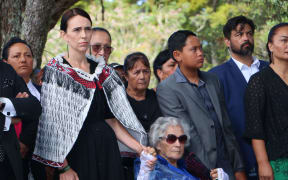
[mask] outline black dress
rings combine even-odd
[[[248,84],[245,95],[245,103],[246,123],[245,132],[244,136],[251,141],[251,139],[257,139],[264,140],[269,160],[272,161],[282,158],[288,158],[288,85],[274,72],[272,68],[268,66],[259,72],[252,76]]]
[[[121,163],[120,154],[115,134],[112,128],[106,123],[104,119],[112,118],[114,117],[109,108],[107,104],[105,96],[103,90],[97,87],[86,119],[75,143],[72,149],[68,155],[67,160],[70,167],[77,173],[80,180],[123,180],[123,171]],[[95,68],[97,64],[93,62],[90,62],[90,72],[94,72]]]
[[[161,112],[157,99],[156,94],[153,90],[147,89],[146,91],[146,95],[144,100],[138,101],[131,97],[127,94],[127,97],[134,112],[140,122],[147,133],[149,131],[150,127],[156,119],[162,115]],[[134,178],[134,163],[135,157],[129,157],[123,156],[122,159],[122,163],[124,170],[124,172],[125,180],[133,180]]]

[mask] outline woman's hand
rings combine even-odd
[[[270,161],[264,161],[258,164],[259,167],[258,168],[258,175],[260,180],[274,180],[274,177],[272,168],[269,162]]]
[[[214,169],[210,171],[210,175],[213,180],[229,180],[229,177],[222,168],[218,168]]]
[[[210,175],[213,180],[217,179],[218,177],[217,169],[214,169],[210,171]]]
[[[61,174],[60,175],[60,180],[79,180],[77,173],[71,168],[69,170]]]
[[[20,149],[21,157],[24,158],[25,158],[29,150],[29,147],[24,144],[23,143],[19,141]]]
[[[153,159],[146,161],[146,166],[151,170],[153,170],[155,166],[157,160],[156,155],[156,150],[152,147],[148,147],[142,146],[143,148],[143,152],[147,154],[149,154],[153,156],[154,156]]]

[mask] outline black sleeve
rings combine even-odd
[[[106,95],[105,97],[104,92],[105,91],[101,90],[102,97],[101,99],[103,100],[104,108],[104,119],[108,119],[115,118],[115,117],[111,111],[109,105],[108,106]]]
[[[245,130],[244,137],[250,139],[260,139],[265,140],[264,120],[265,110],[265,86],[263,81],[259,75],[260,74],[254,74],[256,75],[252,76],[250,80],[246,89],[245,96],[245,111],[246,117]]]
[[[30,147],[30,148],[33,147],[36,139],[37,131],[39,120],[40,119],[36,119],[32,120],[28,123],[22,123],[22,130],[19,138],[22,143]]]
[[[15,92],[14,90],[15,96],[20,92],[26,92],[30,95],[29,96],[28,98],[9,98],[14,106],[15,109],[17,114],[17,117],[20,117],[24,123],[27,120],[38,119],[42,111],[40,103],[37,99],[36,97],[35,97],[30,93],[24,80],[19,76],[15,73],[16,74],[14,79],[15,83],[14,86]]]

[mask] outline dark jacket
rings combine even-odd
[[[217,156],[216,133],[214,123],[202,100],[196,92],[194,92],[189,83],[180,82],[177,78],[177,69],[174,74],[170,76],[159,84],[156,92],[160,108],[164,116],[170,116],[179,118],[185,120],[190,126],[190,145],[188,148],[188,152],[194,152],[204,165],[210,169],[216,168],[217,160]],[[221,126],[225,144],[228,152],[227,156],[229,157],[232,166],[235,171],[244,169],[244,164],[240,154],[239,146],[231,127],[231,123],[227,114],[224,96],[220,83],[217,77],[211,73],[199,71],[201,78],[205,83],[206,88],[210,97]],[[227,172],[231,179],[234,179],[233,172]]]
[[[251,168],[255,168],[256,162],[255,156],[252,147],[243,139],[243,135],[245,128],[245,119],[244,100],[244,96],[245,90],[247,86],[247,83],[242,73],[234,61],[230,57],[230,60],[222,64],[211,69],[209,72],[215,73],[218,77],[224,90],[224,94],[227,108],[227,111],[232,124],[232,127],[240,147],[247,170],[250,170]],[[260,64],[259,69],[260,70],[268,65],[268,62],[260,60]]]
[[[37,120],[41,113],[41,106],[39,101],[35,97],[30,94],[25,82],[22,78],[18,76],[12,67],[0,60],[0,97],[5,97],[10,99],[17,113],[17,117],[21,118],[23,123],[33,120]],[[11,124],[9,131],[3,131],[4,127],[5,120],[5,116],[0,112],[0,141],[4,147],[4,149],[8,157],[16,178],[18,180],[22,180],[22,163],[20,153],[18,140],[15,131],[13,124]],[[27,92],[30,96],[27,98],[15,98],[19,92]]]

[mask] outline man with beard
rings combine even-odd
[[[247,144],[245,140],[242,137],[244,132],[245,126],[244,97],[244,93],[248,82],[250,78],[253,74],[257,72],[264,67],[268,65],[268,63],[264,61],[259,60],[255,57],[252,56],[253,51],[254,47],[254,37],[255,26],[253,21],[243,16],[238,16],[230,19],[228,21],[223,28],[223,32],[225,37],[225,43],[229,50],[231,57],[228,61],[222,64],[211,69],[210,72],[215,73],[218,77],[224,89],[224,94],[226,102],[227,109],[230,119],[232,123],[232,127],[235,133],[236,137],[241,149],[245,163],[246,169],[246,174],[248,175],[248,179],[258,179],[257,175],[256,160],[251,145]]]

